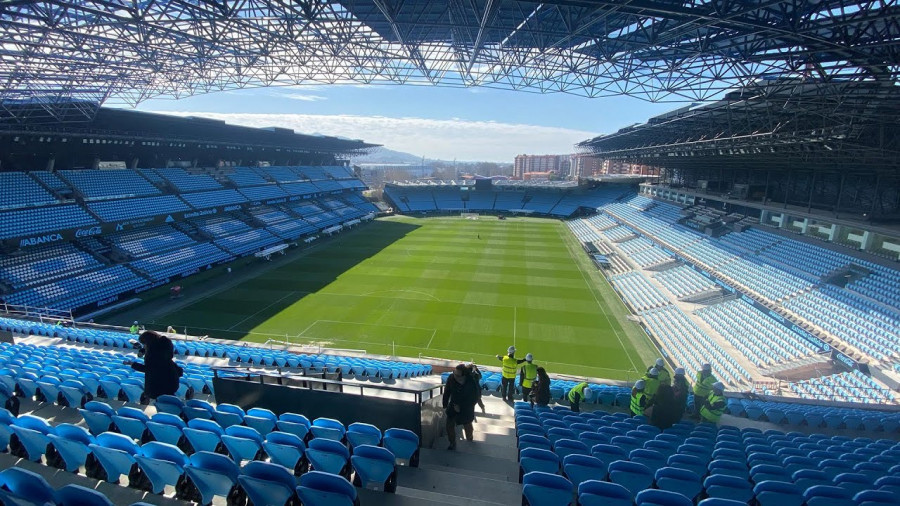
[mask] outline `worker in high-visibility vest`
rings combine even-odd
[[[508,402],[513,402],[516,390],[515,385],[515,381],[518,370],[518,365],[525,361],[522,359],[515,359],[516,347],[510,346],[507,351],[507,356],[496,355],[497,359],[502,362],[501,381],[501,397]]]
[[[648,398],[644,391],[645,387],[645,380],[638,380],[634,385],[631,394],[630,409],[633,417],[634,416],[644,415],[645,410],[648,406]]]
[[[139,322],[135,320],[129,330],[131,335],[136,335],[140,332]]]
[[[580,404],[582,400],[589,400],[592,396],[592,391],[588,386],[588,382],[583,382],[570,389],[567,398],[570,403],[570,407],[573,412],[580,412]]]
[[[644,391],[648,398],[648,403],[652,405],[652,403],[660,384],[659,379],[659,371],[655,367],[651,367],[648,371],[641,379],[643,379],[645,383]]]
[[[529,352],[525,357],[525,361],[520,370],[520,377],[519,382],[522,390],[523,400],[529,401],[532,388],[537,377],[537,372],[538,366],[533,363],[533,355]]]
[[[717,423],[724,412],[726,405],[726,400],[724,394],[724,386],[721,382],[717,382],[712,385],[712,389],[706,401],[701,409],[701,418],[703,422]]]
[[[694,413],[696,417],[700,416],[702,408],[712,390],[712,385],[718,381],[716,377],[712,374],[710,363],[703,363],[701,369],[697,373],[693,388],[694,388]]]
[[[648,368],[648,373],[651,368],[656,368],[658,372],[658,379],[660,384],[666,384],[671,385],[671,378],[670,373],[666,370],[665,366],[665,362],[662,358],[658,358],[655,363],[655,365]]]

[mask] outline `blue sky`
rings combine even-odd
[[[214,93],[177,100],[161,99],[145,101],[137,109],[164,113],[214,117],[231,123],[258,127],[275,126],[290,128],[303,133],[316,133],[361,139],[420,156],[450,160],[512,162],[516,154],[560,154],[573,152],[575,143],[602,133],[607,133],[684,105],[679,103],[654,104],[631,97],[589,98],[563,94],[539,94],[482,88],[465,89],[423,86],[372,85],[317,85],[298,87],[261,88]]]

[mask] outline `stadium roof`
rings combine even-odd
[[[0,4],[0,100],[29,101],[53,113],[60,99],[134,105],[153,97],[175,97],[246,87],[322,83],[384,83],[496,87],[538,92],[567,92],[593,97],[626,94],[653,100],[709,100],[725,90],[765,77],[812,77],[823,81],[842,80],[896,83],[900,69],[900,9],[896,1],[830,0],[632,0],[614,1],[554,0],[543,2],[504,0],[299,0],[169,1],[95,0],[13,1]]]
[[[579,147],[600,157],[675,169],[726,169],[836,171],[878,173],[895,177],[900,173],[900,102],[895,84],[876,82],[843,82],[823,83],[816,80],[765,80],[729,93],[722,100],[702,105],[689,106],[652,118],[645,124],[632,125],[611,134],[584,141]]]

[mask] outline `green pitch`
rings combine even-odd
[[[528,351],[551,372],[630,380],[653,357],[650,345],[636,325],[623,318],[627,312],[562,222],[529,218],[464,220],[460,217],[423,219],[396,217],[377,221],[310,249],[291,262],[156,319],[194,334],[264,342],[269,339],[288,340],[292,343],[316,343],[335,348],[363,349],[370,353],[436,357],[496,364],[495,356],[514,343],[522,357]]]

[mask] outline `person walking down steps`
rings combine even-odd
[[[468,441],[473,441],[473,424],[475,417],[475,406],[478,400],[478,383],[471,374],[472,369],[463,364],[459,364],[448,378],[445,387],[442,402],[446,415],[446,429],[449,442],[448,450],[455,450],[457,445],[456,426],[463,425],[465,436]]]

